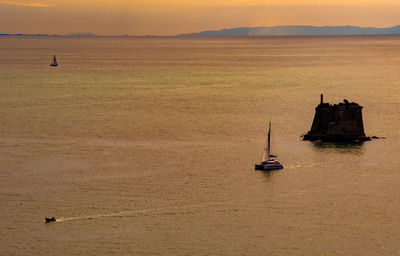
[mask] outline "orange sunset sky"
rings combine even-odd
[[[89,32],[101,35],[173,35],[177,34],[246,26],[304,25],[344,25],[388,27],[400,24],[400,0],[256,0],[108,0],[0,0],[0,33],[38,33],[61,34]]]

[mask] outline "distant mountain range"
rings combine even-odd
[[[178,36],[283,36],[288,35],[292,36],[313,35],[381,35],[400,34],[400,25],[392,27],[384,28],[367,27],[349,26],[283,26],[261,27],[244,27],[228,29],[217,30],[211,31],[203,31],[198,33],[182,34]]]
[[[197,33],[180,34],[176,36],[285,36],[330,35],[393,35],[400,34],[400,25],[384,28],[350,26],[282,26],[260,27],[243,27],[227,29],[204,31]],[[12,34],[0,33],[0,36],[22,36],[26,37],[39,36],[45,37],[50,36],[82,37],[98,37],[98,35],[87,32],[88,33],[72,33],[63,35],[55,34],[26,34],[20,33]],[[108,36],[99,36],[103,38]],[[124,37],[128,37],[128,35],[124,35]]]
[[[76,37],[93,37],[97,35],[90,33],[72,33],[64,35],[52,34],[24,34],[20,33],[16,34],[1,34],[0,32],[0,36],[17,36],[32,37],[43,36],[41,37],[55,36],[59,36]]]
[[[32,36],[30,37],[35,36],[41,36],[45,37],[46,36],[50,36],[47,34],[19,34],[21,33],[17,34],[1,34],[0,32],[0,36]]]

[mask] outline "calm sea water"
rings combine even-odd
[[[193,38],[20,38],[0,37],[0,255],[400,255],[400,37],[395,36],[357,37]],[[326,102],[337,103],[345,99],[362,104],[366,134],[387,138],[356,145],[319,144],[301,141],[300,136],[309,130],[320,93],[324,93]],[[270,173],[254,171],[254,164],[260,160],[264,146],[267,121],[272,121],[273,148],[286,169]],[[49,66],[53,54],[57,55],[60,66],[54,69]],[[43,224],[44,216],[58,218],[57,223]]]

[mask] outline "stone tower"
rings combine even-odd
[[[338,142],[355,141],[363,141],[371,139],[365,136],[362,115],[362,109],[363,107],[358,104],[353,102],[349,103],[346,99],[341,103],[332,105],[323,102],[323,94],[321,94],[321,99],[320,103],[315,110],[315,114],[311,129],[308,133],[304,135],[304,140],[316,141],[315,140]]]

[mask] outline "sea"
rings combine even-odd
[[[1,36],[0,41],[0,255],[330,255],[400,255],[400,36],[233,37],[56,37]],[[324,101],[333,104],[347,100],[362,105],[365,134],[381,138],[357,144],[340,144],[303,141],[302,137],[311,127],[316,107],[320,101],[320,94],[324,94]],[[253,166],[261,160],[266,140],[268,122],[271,122],[272,149],[285,169],[271,172],[255,171]],[[59,67],[49,67],[54,54],[57,58]],[[44,223],[45,217],[54,217],[56,222]]]

